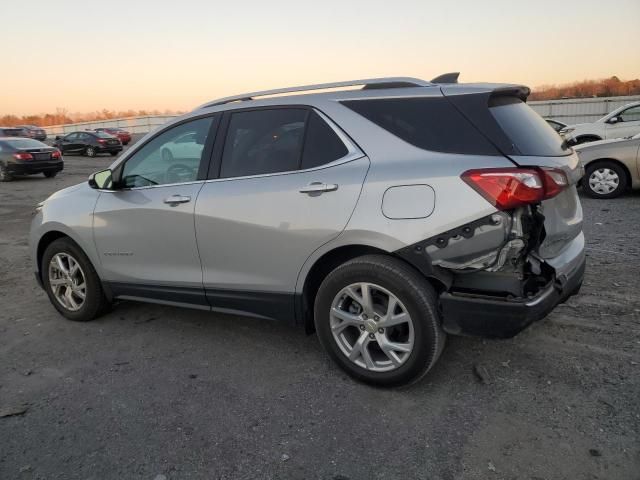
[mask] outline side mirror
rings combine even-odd
[[[58,135],[55,137],[55,140],[60,140],[62,137]]]
[[[112,174],[111,170],[107,169],[102,171],[97,172],[90,175],[88,182],[89,186],[94,189],[106,189],[108,190],[113,188]]]
[[[620,120],[620,118],[616,116],[614,116],[608,120],[608,123],[613,124],[618,123]]]

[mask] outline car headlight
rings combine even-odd
[[[566,135],[574,131],[576,129],[572,127],[566,127],[562,129],[561,129],[559,133],[565,135]]]
[[[44,202],[40,202],[35,206],[33,214],[35,215],[36,214],[42,211],[43,207],[45,202],[43,201]]]

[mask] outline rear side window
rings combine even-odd
[[[346,147],[332,128],[315,112],[311,112],[308,121],[302,158],[301,168],[306,169],[316,167],[339,159],[345,156],[348,152]]]
[[[258,110],[232,113],[230,120],[222,158],[221,173],[222,178],[263,174],[297,170],[299,165],[301,156],[305,121],[307,114],[307,110],[290,108],[291,109],[280,109]]]
[[[492,115],[508,138],[517,152],[523,155],[542,156],[559,156],[569,154],[569,149],[564,141],[544,119],[519,98],[512,96],[497,96],[491,98],[489,102],[489,109]]]
[[[498,155],[499,153],[495,148],[470,122],[465,119],[453,105],[444,97],[424,98],[417,98],[357,100],[341,102],[346,106],[381,127],[405,141],[415,146],[426,150],[449,153],[489,155]]]

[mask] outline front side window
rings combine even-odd
[[[619,116],[620,120],[624,122],[640,121],[640,106],[636,106],[623,111]]]
[[[208,161],[203,155],[205,147],[211,128],[213,117],[206,117],[184,123],[164,131],[147,143],[130,157],[125,163],[121,178],[122,185],[127,188],[190,182],[197,180],[201,163]],[[188,141],[183,140],[188,137]]]

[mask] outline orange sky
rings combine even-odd
[[[621,0],[601,1],[463,1],[449,2],[354,0],[325,0],[311,9],[299,1],[262,2],[164,1],[131,1],[113,0],[96,4],[72,0],[62,0],[33,6],[33,2],[13,2],[2,8],[5,24],[0,33],[0,43],[3,47],[3,73],[0,79],[0,114],[24,114],[50,112],[61,106],[71,112],[85,112],[94,110],[161,109],[188,110],[213,98],[249,91],[301,84],[383,76],[413,76],[428,79],[443,72],[462,71],[461,81],[492,81],[522,83],[532,86],[616,75],[623,79],[640,78],[640,27],[640,0]]]

